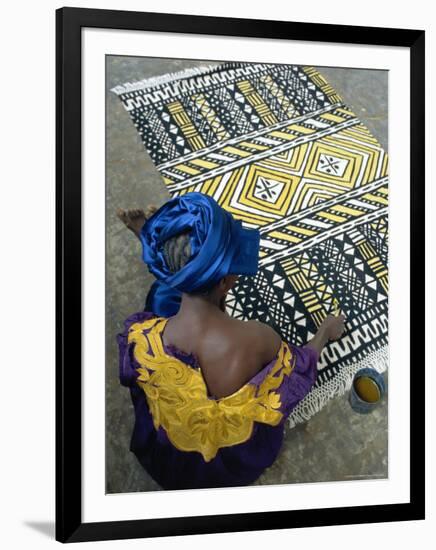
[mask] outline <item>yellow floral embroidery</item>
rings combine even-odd
[[[181,451],[199,451],[207,462],[213,459],[221,447],[227,447],[245,442],[250,438],[255,421],[275,426],[279,423],[283,416],[279,409],[281,405],[279,394],[274,391],[281,385],[283,378],[291,373],[295,362],[288,345],[283,341],[272,369],[258,387],[248,383],[231,395],[218,399],[210,399],[207,394],[207,387],[200,369],[194,368],[164,351],[161,336],[167,318],[157,317],[133,325],[129,329],[128,342],[135,344],[133,352],[136,360],[139,364],[137,383],[144,391],[155,428],[163,427],[173,445]]]

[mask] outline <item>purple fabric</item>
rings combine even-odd
[[[296,357],[296,364],[291,374],[285,377],[279,389],[283,418],[279,425],[275,426],[255,422],[251,438],[244,443],[220,449],[214,459],[206,463],[200,453],[180,451],[172,445],[162,427],[156,431],[148,407],[144,392],[136,383],[138,365],[133,356],[132,346],[127,343],[128,329],[132,323],[141,322],[156,316],[151,312],[146,311],[130,316],[125,323],[125,331],[117,337],[119,348],[119,375],[121,384],[129,387],[135,412],[135,423],[130,448],[141,464],[160,486],[165,489],[182,489],[205,488],[248,485],[257,479],[267,467],[271,466],[279,453],[283,440],[285,420],[295,406],[310,390],[316,379],[318,354],[313,348],[289,345]],[[186,353],[173,346],[165,346],[165,351],[192,366],[199,366],[195,355]],[[274,364],[274,359],[260,371],[249,383],[260,384]]]

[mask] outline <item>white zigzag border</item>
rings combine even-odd
[[[217,69],[223,67],[223,64],[218,64],[214,65],[208,65],[197,67],[187,68],[183,70],[175,72],[147,78],[136,82],[127,82],[122,85],[118,85],[109,90],[117,95],[121,95],[125,93],[152,88],[165,84],[186,78],[207,74]]]

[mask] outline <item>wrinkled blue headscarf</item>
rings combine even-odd
[[[227,274],[254,275],[258,268],[259,243],[260,237],[258,230],[244,228],[240,220],[234,219],[230,212],[225,210],[210,196],[197,192],[191,192],[169,200],[146,221],[140,233],[140,238],[143,249],[143,260],[157,280],[152,286],[147,297],[146,309],[160,316],[172,316],[178,311],[182,292],[191,293],[203,291],[218,283],[221,278]],[[165,261],[163,244],[168,239],[186,230],[190,230],[191,257],[182,269],[172,274]]]

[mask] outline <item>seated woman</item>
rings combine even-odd
[[[141,239],[143,258],[156,280],[147,296],[145,311],[133,315],[126,320],[124,332],[118,336],[120,356],[120,382],[129,387],[135,411],[135,422],[130,448],[145,469],[165,489],[205,488],[248,485],[275,461],[282,445],[285,421],[292,410],[308,393],[316,380],[318,356],[327,340],[339,338],[344,331],[344,316],[328,316],[312,340],[301,348],[286,342],[269,326],[257,321],[240,321],[226,314],[225,297],[240,275],[253,276],[258,269],[259,231],[245,228],[209,196],[193,192],[168,200],[160,209],[152,209],[146,215],[142,210],[118,211],[119,218]]]

